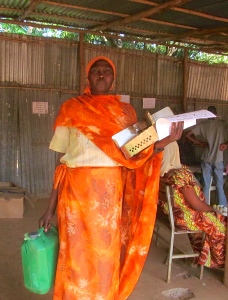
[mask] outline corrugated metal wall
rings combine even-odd
[[[38,197],[49,196],[52,184],[52,178],[55,165],[56,155],[47,148],[53,133],[52,126],[59,107],[63,101],[79,93],[79,51],[77,42],[54,39],[1,34],[0,39],[0,107],[1,114],[0,125],[0,136],[1,140],[0,149],[1,156],[0,171],[0,181],[13,181]],[[139,119],[142,119],[145,112],[142,106],[142,97],[156,97],[156,108],[148,110],[152,113],[166,106],[170,107],[176,113],[181,113],[183,88],[183,64],[181,60],[143,51],[120,49],[106,47],[89,44],[85,44],[84,59],[86,64],[93,57],[99,55],[105,55],[111,58],[117,66],[116,92],[120,94],[131,94],[131,103],[136,109]],[[219,114],[227,120],[228,86],[227,88],[228,67],[216,67],[203,64],[189,63],[188,100],[188,111],[205,108],[210,104],[218,105]],[[48,114],[32,114],[32,102],[48,102]]]

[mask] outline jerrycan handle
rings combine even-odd
[[[57,228],[52,224],[49,225],[51,225],[47,232],[50,230],[54,230],[54,231],[58,232]],[[39,233],[43,233],[44,231],[44,227],[40,227],[37,232]]]
[[[43,236],[48,237],[50,240],[50,237],[48,233],[51,231],[55,233],[56,234],[58,234],[58,231],[56,227],[52,224],[51,225],[51,226],[46,233],[44,230],[44,227],[40,227],[37,232],[38,235],[42,237]]]

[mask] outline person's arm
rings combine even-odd
[[[170,143],[178,140],[181,138],[183,130],[184,122],[176,122],[178,123],[173,122],[171,126],[171,130],[170,135],[158,141],[154,144],[154,148],[153,152],[152,157],[154,156],[158,153],[164,150],[164,146],[165,147]]]
[[[191,141],[196,145],[203,147],[206,147],[207,145],[207,143],[202,141],[198,139],[197,140],[192,130],[191,130],[184,136]]]
[[[54,215],[56,210],[58,199],[58,189],[55,189],[53,187],[50,195],[48,207],[46,211],[43,215],[39,220],[39,227],[44,227],[44,231],[49,231],[47,230],[51,227],[50,222]],[[59,153],[57,161],[56,167],[60,165],[60,160],[63,155],[64,155],[63,153]]]
[[[204,212],[212,212],[214,211],[212,206],[211,206],[206,203],[201,201],[197,195],[193,187],[189,187],[185,189],[183,188],[181,191],[185,199],[190,205],[194,210]]]

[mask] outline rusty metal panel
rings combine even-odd
[[[159,57],[158,66],[158,76],[159,80],[158,89],[158,93],[156,94],[163,96],[169,96],[178,97],[182,96],[183,90],[182,85],[183,87],[183,67],[181,61],[173,58],[171,57],[167,57],[169,58],[160,55]]]
[[[63,41],[59,43],[54,39],[37,38],[23,37],[23,39],[19,36],[8,38],[4,35],[0,35],[0,81],[6,85],[7,84],[19,86],[21,85],[36,86],[47,88],[63,88],[73,90],[79,90],[79,79],[78,48],[78,44],[74,42],[70,42]]]
[[[22,186],[24,186],[32,193],[37,196],[42,197],[47,196],[51,191],[53,175],[57,157],[56,153],[49,149],[49,144],[53,135],[53,124],[61,104],[68,98],[74,95],[62,95],[62,93],[43,90],[19,90],[19,100],[18,98],[19,106],[18,112],[19,118],[20,154],[21,154],[20,167],[23,171],[21,174],[21,180]],[[48,112],[44,114],[37,114],[32,112],[32,106],[33,102],[47,102],[48,106]]]
[[[53,126],[56,115],[62,102],[73,95],[56,92],[38,90],[34,89],[22,89],[18,88],[12,89],[6,89],[0,88],[0,94],[1,98],[0,105],[1,116],[0,127],[0,136],[1,140],[0,147],[1,156],[0,181],[12,181],[16,183],[38,197],[43,197],[48,195],[51,190],[53,174],[56,160],[56,155],[53,151],[49,150],[49,145],[53,132]],[[45,114],[33,114],[32,107],[33,102],[48,102],[48,112]]]
[[[137,97],[137,95],[151,95],[156,93],[156,54],[147,52],[128,49],[120,49],[114,48],[95,45],[85,45],[85,66],[94,56],[104,55],[110,58],[114,62],[118,76],[117,75],[115,86],[115,92],[119,93],[130,94],[134,96],[132,97]]]
[[[17,165],[18,155],[18,146],[19,142],[18,129],[18,104],[16,99],[18,98],[18,91],[11,89],[0,89],[0,140],[1,140],[0,145],[1,160],[0,169],[0,181],[13,181],[12,178],[14,179],[15,183],[18,183],[18,173],[16,169]]]
[[[228,100],[227,85],[227,75],[228,69],[226,65],[226,67],[216,66],[211,66],[203,64],[199,64],[191,63],[189,69],[188,95],[189,98],[205,99],[209,99],[216,103],[222,101],[220,100],[226,101]]]

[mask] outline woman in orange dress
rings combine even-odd
[[[89,84],[85,91],[84,95],[69,99],[62,105],[55,123],[55,132],[49,148],[60,153],[60,163],[55,172],[53,189],[50,198],[48,208],[39,221],[39,225],[45,230],[49,229],[51,220],[57,207],[57,214],[60,245],[53,300],[125,300],[132,291],[142,270],[150,244],[156,213],[158,187],[162,154],[162,148],[172,141],[180,138],[183,127],[182,123],[173,124],[170,136],[156,143],[131,159],[126,159],[121,150],[113,143],[112,136],[116,133],[136,123],[136,113],[130,104],[120,102],[120,96],[109,94],[115,78],[115,67],[111,60],[102,56],[94,59],[89,63],[86,70]]]

